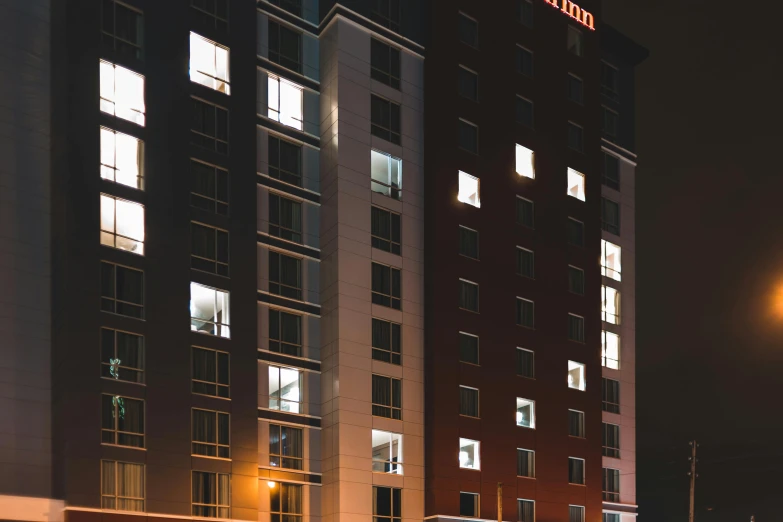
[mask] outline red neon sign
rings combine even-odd
[[[575,20],[592,30],[595,30],[593,14],[581,8],[577,5],[569,0],[545,0],[548,4],[561,9],[561,11]]]

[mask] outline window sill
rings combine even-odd
[[[146,386],[146,383],[142,382],[137,382],[120,379],[116,379],[109,377],[103,376],[99,377],[103,380],[114,382],[119,382],[126,383],[134,385]]]
[[[524,429],[535,430],[535,427],[525,426],[517,424],[516,423],[516,427],[522,428]]]
[[[478,416],[473,416],[464,414],[459,414],[460,417],[479,420],[482,418]]]
[[[106,446],[111,447],[124,448],[128,449],[135,450],[147,451],[147,448],[138,447],[121,445],[118,444],[104,443],[102,441],[101,446]]]
[[[460,307],[458,307],[458,309],[464,311],[478,315],[480,315],[480,312]]]
[[[517,475],[517,478],[532,480],[535,480],[536,478],[534,475],[533,477]]]
[[[233,460],[230,458],[226,458],[211,456],[196,454],[191,453],[191,457],[203,458],[205,459],[216,460],[221,461],[230,462]]]
[[[232,401],[230,397],[221,397],[216,395],[212,395],[204,394],[196,392],[192,392],[191,391],[192,395],[196,395],[216,399],[228,401]]]
[[[466,361],[464,361],[460,360],[459,362],[463,364],[465,364],[476,367],[480,367],[482,366],[478,363],[473,363]]]

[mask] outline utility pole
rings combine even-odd
[[[689,474],[690,478],[690,494],[689,517],[689,522],[694,522],[694,517],[695,507],[694,503],[695,495],[695,482],[697,477],[696,468],[697,459],[696,458],[698,444],[696,440],[690,442],[692,451],[690,459],[691,465]]]
[[[497,486],[497,504],[498,522],[503,522],[502,519],[502,483],[498,481]]]

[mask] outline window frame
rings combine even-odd
[[[371,263],[371,303],[387,307],[397,310],[402,310],[402,269],[373,261]],[[373,275],[376,265],[381,270],[388,271],[387,276],[389,286],[387,294],[385,288],[376,289],[374,284],[375,280]],[[394,281],[396,275],[398,286],[396,293]]]
[[[268,21],[267,41],[268,57],[269,61],[298,74],[302,74],[303,65],[303,33],[293,30],[290,26],[270,17]],[[295,60],[284,54],[282,48],[283,34],[285,31],[298,38],[297,45],[297,56]],[[273,24],[277,28],[276,41],[273,37]],[[288,66],[293,65],[294,67]]]
[[[294,414],[303,414],[303,407],[305,403],[304,385],[305,387],[304,371],[301,369],[284,365],[270,364],[266,373],[270,376],[273,371],[277,371],[277,382],[278,388],[275,393],[271,391],[272,382],[271,379],[267,382],[270,388],[268,391],[269,401],[269,410],[278,411]],[[280,385],[282,381],[282,370],[292,371],[297,373],[298,393],[298,400],[296,401],[286,398],[282,398],[281,392],[282,388]],[[273,401],[277,401],[277,406],[273,405]],[[284,402],[288,409],[284,409]],[[293,404],[294,408],[290,409]]]
[[[585,522],[585,508],[584,506],[574,505],[569,505],[569,521],[567,522]],[[579,510],[580,516],[578,520],[573,520],[571,515],[573,514],[573,509],[571,508],[576,508]]]
[[[463,385],[458,385],[459,393],[459,415],[465,417],[480,419],[480,389],[472,387]],[[475,416],[468,412],[463,411],[469,409],[469,404],[463,404],[463,390],[467,390],[467,393],[471,393],[475,392]]]
[[[603,185],[614,190],[620,191],[621,186],[620,181],[620,159],[616,156],[605,151],[602,151],[602,164],[601,177]],[[608,166],[609,163],[613,163],[616,168],[612,168],[611,177],[609,174],[610,170]]]
[[[128,68],[103,59],[99,59],[99,105],[100,111],[116,118],[124,119],[141,127],[145,127],[146,113],[146,77]],[[117,88],[117,69],[126,72],[121,75],[129,74],[127,80],[131,78],[140,78],[141,101],[137,99],[130,102],[117,99],[124,96],[118,95]],[[111,93],[103,90],[109,88],[109,77],[104,78],[104,72],[108,73],[111,68]],[[130,84],[125,85],[125,82],[121,82],[127,88],[132,88]]]
[[[276,74],[269,73],[267,79],[267,117],[271,120],[299,131],[303,131],[304,119],[304,87]],[[292,92],[297,90],[299,94],[299,105],[298,112],[290,110],[294,107],[283,107],[281,91],[282,93],[283,85]],[[276,108],[272,105],[276,102]]]
[[[230,339],[231,295],[230,291],[225,290],[195,282],[191,280],[190,285],[190,296],[189,300],[190,304],[191,331],[195,333]],[[194,317],[193,292],[194,285],[210,290],[214,292],[213,310],[214,314],[211,319]],[[221,300],[221,294],[224,294],[224,307],[218,310],[219,301]],[[209,331],[201,328],[193,322],[202,323],[202,327],[212,325]],[[219,312],[221,316],[220,322],[216,319]]]
[[[191,8],[198,12],[203,20],[205,20],[205,15],[211,19],[211,24],[216,31],[228,32],[229,22],[229,4],[228,0],[215,0],[215,4],[216,8],[214,13],[207,11],[205,8],[195,5],[197,0],[191,0],[190,4]],[[225,7],[226,17],[224,18],[218,15],[217,10],[217,6],[218,2],[224,2]]]
[[[533,230],[535,229],[535,203],[531,200],[518,195],[516,197],[516,213],[515,220],[516,224],[520,225],[526,228]],[[524,218],[526,214],[525,213],[526,208],[529,208],[530,219],[528,224]]]
[[[611,324],[619,326],[621,323],[622,308],[621,307],[622,301],[621,292],[617,289],[608,285],[602,284],[602,321]],[[609,302],[609,293],[614,293],[612,300],[615,313],[610,313],[610,309],[607,305]],[[608,292],[609,289],[613,292]]]
[[[479,101],[479,73],[462,64],[458,64],[458,73],[457,92],[460,97],[478,103]],[[463,84],[462,80],[467,78],[466,74],[470,75],[471,80],[471,86],[475,91],[475,96],[471,96],[462,89]]]
[[[569,312],[568,315],[569,320],[568,323],[568,340],[584,344],[586,342],[585,319],[583,316]],[[577,329],[572,333],[572,326],[577,326]]]
[[[457,144],[459,149],[475,155],[479,155],[479,129],[477,125],[464,118],[458,118],[458,140]],[[469,129],[474,134],[475,138],[471,144],[466,144],[472,148],[466,148],[462,142],[464,137],[465,138],[469,137],[465,134],[463,134],[463,130]]]
[[[228,216],[229,212],[229,182],[228,178],[229,174],[229,170],[190,157],[190,174],[191,178],[190,197],[190,206],[208,212],[224,216]],[[197,175],[193,164],[199,164],[201,168],[208,168],[213,171],[209,174],[214,178],[214,194],[211,195],[195,192]],[[221,197],[221,180],[225,180],[225,202]]]
[[[516,318],[516,325],[522,327],[531,329],[535,329],[535,301],[518,296],[516,296],[517,309]],[[531,309],[531,320],[528,324],[524,324],[520,322],[523,317],[524,313],[524,308],[520,308],[521,302],[530,303]]]
[[[270,295],[277,295],[287,299],[302,301],[304,300],[304,289],[303,280],[304,258],[295,255],[291,255],[288,251],[282,251],[274,249],[268,249],[268,290]],[[282,281],[283,260],[294,260],[296,265],[297,285],[293,286]],[[277,268],[277,274],[275,279],[273,272],[275,263]],[[273,261],[276,256],[277,260]]]
[[[480,515],[480,493],[460,491],[459,516],[461,517],[474,518],[478,518]],[[473,497],[473,514],[469,514],[463,513],[462,508],[462,501],[463,497]]]
[[[100,196],[100,244],[112,248],[140,256],[145,256],[146,222],[146,208],[144,204],[112,195],[101,191]],[[121,202],[123,206],[127,205],[130,208],[141,209],[141,218],[140,237],[133,237],[119,233],[119,229],[125,228],[129,228],[129,223],[133,222],[133,218],[128,218],[127,222],[121,222],[118,218],[118,206]],[[108,209],[104,209],[104,202],[112,201],[111,230],[104,228],[104,214],[108,214]],[[126,241],[133,248],[127,248]],[[138,228],[138,222],[133,224]]]
[[[146,465],[142,463],[126,462],[117,460],[101,459],[100,473],[101,495],[101,509],[106,510],[145,513],[146,509]],[[119,468],[120,463],[127,466],[137,466],[141,468],[141,483],[142,497],[137,497],[121,496],[120,491],[129,488],[121,486],[121,474]],[[104,464],[112,464],[112,473],[114,476],[112,483],[114,493],[105,493],[103,490],[105,474],[105,469]],[[141,502],[141,509],[119,509],[118,505],[120,500]],[[105,501],[107,497],[112,499],[113,507],[105,505]]]
[[[479,232],[476,230],[462,225],[458,225],[459,235],[459,255],[470,259],[478,261],[480,249],[479,240]],[[470,241],[467,241],[467,245],[463,238],[467,238],[466,234],[473,234],[475,246],[475,255],[471,255],[469,251],[469,245]]]
[[[584,82],[582,78],[570,72],[568,73],[567,96],[568,100],[582,106],[584,105]],[[578,91],[575,92],[572,88],[578,85]]]
[[[602,343],[601,350],[601,357],[602,367],[605,368],[615,370],[620,370],[622,362],[621,360],[622,356],[621,349],[622,349],[621,338],[619,334],[603,329],[601,336]],[[608,336],[614,336],[617,340],[617,359],[612,358],[607,355],[607,342]]]
[[[145,142],[141,139],[135,136],[101,125],[99,130],[100,136],[100,175],[101,179],[114,183],[142,191],[144,191],[145,151]],[[136,144],[136,159],[135,172],[132,174],[136,181],[134,185],[126,182],[125,178],[130,176],[124,172],[126,167],[131,165],[118,165],[118,151],[121,147],[116,146],[119,135],[123,140],[127,139],[134,140]],[[111,164],[105,162],[104,151],[108,148],[103,139],[111,135],[112,142],[111,146],[113,158]]]
[[[371,396],[372,416],[392,419],[395,420],[402,420],[402,379],[396,378],[389,376],[372,373],[371,378]],[[376,389],[376,382],[378,388],[383,387],[389,399],[388,403],[384,404],[381,397],[377,397],[375,393]]]
[[[519,427],[534,430],[536,429],[536,401],[534,400],[520,397],[516,397],[516,405],[515,414],[516,426]],[[530,406],[530,419],[526,425],[519,410],[526,406]]]
[[[371,135],[390,142],[397,145],[401,145],[402,125],[402,106],[399,104],[387,98],[371,93],[370,102],[370,111]],[[385,127],[382,122],[375,121],[373,107],[376,107],[386,114],[380,114],[378,117],[382,119],[387,114],[389,120],[389,126]]]
[[[136,384],[145,384],[146,379],[145,362],[146,353],[145,344],[145,336],[143,335],[123,330],[101,326],[101,378],[121,381]],[[140,340],[141,367],[123,365],[118,353],[118,334],[136,337]],[[103,359],[104,345],[104,333],[112,333],[112,351],[113,355],[108,363]],[[121,369],[126,369],[132,372],[137,372],[139,380],[130,380],[119,377]],[[104,375],[104,369],[109,367],[109,375]]]
[[[534,24],[534,6],[532,0],[517,0],[518,10],[518,21],[524,26],[529,28],[533,28]],[[529,6],[529,18],[526,19],[525,12],[526,14],[525,5]]]
[[[371,205],[371,247],[396,255],[401,255],[402,235],[402,223],[401,214],[392,211],[376,205]],[[382,230],[382,220],[376,223],[376,215],[379,220],[382,214],[388,215],[388,230]],[[396,222],[397,236],[395,239],[395,223]],[[385,235],[379,235],[380,232]]]
[[[222,399],[230,400],[230,353],[200,346],[191,345],[191,393],[198,395],[202,395]],[[211,352],[214,358],[215,382],[196,378],[195,363],[195,350],[199,350],[205,352]],[[221,365],[220,360],[221,355],[225,356],[226,371],[227,383],[220,382]],[[211,394],[204,391],[196,391],[196,383],[206,386],[215,386],[215,393]],[[225,389],[225,394],[221,395],[218,391]]]
[[[479,471],[481,470],[481,457],[480,452],[481,450],[480,445],[481,445],[480,441],[459,437],[459,443],[458,460],[460,469],[467,469]],[[472,445],[474,454],[472,466],[463,465],[460,459],[461,449]],[[466,462],[467,464],[467,457]]]
[[[211,458],[221,460],[231,460],[231,430],[230,413],[221,412],[202,408],[191,407],[191,457]],[[214,420],[214,429],[215,441],[197,440],[194,432],[196,427],[196,412],[200,412],[208,414],[214,414],[213,419],[210,419],[210,423]],[[221,419],[225,419],[228,424],[228,441],[223,441],[220,434]],[[197,452],[197,447],[202,447],[209,453],[210,448],[214,448],[214,454],[204,453]],[[221,456],[221,450],[225,450],[225,456]]]
[[[459,11],[458,14],[457,33],[457,37],[458,41],[474,49],[479,49],[479,24],[478,20],[468,15],[462,11]],[[473,42],[469,42],[462,39],[463,34],[460,29],[460,25],[462,21],[466,21],[473,24],[472,25],[475,29],[474,33],[475,37]]]
[[[192,83],[198,84],[229,96],[230,94],[230,48],[193,31],[190,31],[189,46],[189,77]],[[210,46],[212,54],[212,69],[208,71],[199,70],[194,59],[194,41],[201,41],[202,46],[205,44]],[[218,56],[218,50],[225,52],[225,78],[220,77],[221,68]]]
[[[268,317],[268,338],[269,336],[268,348],[270,352],[278,353],[295,357],[302,357],[303,347],[303,315],[292,313],[286,309],[282,309],[270,306]],[[287,340],[283,340],[283,314],[296,319],[297,325],[297,331],[298,343],[293,343]],[[277,324],[277,332],[273,332],[273,323],[272,314],[279,314],[276,320]],[[278,345],[275,350],[272,345]]]
[[[388,43],[377,38],[371,36],[370,53],[370,75],[371,79],[375,80],[396,90],[401,90],[401,49],[392,46]],[[372,57],[377,56],[372,52],[377,51],[381,54],[388,54],[388,71],[383,70],[382,64],[376,64]],[[396,62],[396,72],[395,69],[395,60]],[[377,46],[383,46],[383,49]],[[374,50],[372,46],[376,46]]]
[[[602,133],[612,140],[618,137],[620,125],[619,116],[619,112],[617,111],[602,105]],[[613,122],[613,128],[609,127],[609,122]],[[607,119],[607,115],[611,115],[611,117]]]
[[[531,129],[535,129],[535,105],[533,101],[526,97],[517,94],[515,100],[515,122]],[[530,110],[530,121],[523,120],[519,118],[520,114],[520,102],[529,104]]]
[[[602,424],[602,456],[610,458],[621,458],[621,442],[620,435],[621,427],[620,425],[603,421]],[[609,444],[611,443],[609,434],[614,430],[613,438],[615,438],[615,446]]]
[[[582,370],[580,372],[579,381],[568,379],[568,388],[578,391],[586,391],[586,375],[587,373],[586,364],[576,361],[568,360],[568,365],[574,367],[568,369],[568,376],[571,377],[571,372],[575,370]],[[577,383],[573,386],[572,383]],[[581,382],[581,385],[578,384]]]
[[[479,340],[479,336],[462,331],[459,331],[458,334],[460,341],[458,341],[459,359],[460,363],[470,364],[476,366],[480,366],[480,355]],[[464,352],[463,348],[463,344],[461,340],[463,337],[467,337],[475,339],[476,362],[467,361],[463,357]]]
[[[288,492],[284,493],[282,489],[292,488],[299,491],[298,495],[292,495],[300,500],[298,507],[304,512],[304,484],[286,482],[282,481],[273,481],[274,487],[269,488],[270,494],[270,520],[275,521],[283,520],[287,522],[300,521],[304,519],[304,513],[294,513],[283,510],[284,503],[290,505],[290,502],[283,502],[283,498],[288,496]],[[279,509],[275,510],[273,509],[275,502],[273,498],[275,495],[278,497],[277,501]]]
[[[371,158],[370,177],[371,191],[399,201],[401,200],[402,182],[402,160],[392,155],[375,148],[371,149]],[[379,163],[378,160],[383,161],[384,157],[386,162],[386,168],[385,172],[378,172],[372,167]],[[397,182],[395,186],[394,179],[393,179],[395,167],[397,171]],[[381,175],[384,179],[379,179],[376,174]],[[376,160],[373,159],[375,155]]]
[[[585,203],[586,199],[586,175],[570,167],[567,167],[567,188],[566,195],[574,198]]]
[[[105,0],[101,2],[101,42],[102,46],[107,45],[106,39],[111,39],[111,49],[114,53],[129,55],[136,59],[140,60],[144,60],[144,12],[140,9],[120,1],[114,0]],[[121,7],[139,16],[137,22],[141,27],[138,36],[142,40],[139,44],[121,37],[117,35],[117,7]],[[111,16],[112,26],[109,30],[103,25],[106,20],[105,10],[107,2],[112,5],[112,11]],[[135,52],[129,53],[118,46],[118,42],[132,48]]]
[[[191,221],[191,269],[206,273],[209,273],[228,278],[230,274],[230,240],[229,231],[224,229],[205,224],[198,221]],[[214,257],[210,258],[198,255],[193,252],[194,227],[199,228],[206,229],[214,235]],[[220,253],[221,235],[225,236],[225,245],[226,249],[224,261],[222,262]],[[199,267],[194,266],[194,260],[205,263]],[[207,263],[214,265],[214,270],[206,270]]]
[[[516,369],[516,374],[517,376],[529,379],[535,379],[535,352],[536,351],[520,347],[516,347],[517,360]],[[520,369],[521,363],[519,355],[520,352],[526,352],[530,354],[531,358],[530,362],[531,370],[530,375],[525,375],[524,373],[520,373]]]
[[[231,474],[197,470],[191,470],[191,512],[193,517],[212,518],[231,518]],[[196,502],[192,495],[196,490],[195,486],[196,478],[196,474],[203,475],[213,475],[215,488],[214,491],[209,492],[215,500],[216,504],[208,504],[200,502]],[[228,481],[228,492],[227,490],[228,499],[222,499],[220,493],[220,481],[222,477],[226,477]],[[214,508],[214,516],[205,513],[209,511],[197,512],[198,509],[207,510]],[[228,503],[220,503],[224,500]],[[225,516],[220,516],[222,512]]]
[[[602,497],[603,501],[612,502],[620,502],[620,479],[621,473],[619,469],[613,468],[602,468]],[[614,484],[615,488],[609,489],[610,482]],[[611,480],[610,479],[610,474],[612,475]]]
[[[196,147],[223,155],[228,155],[229,151],[230,135],[230,113],[227,108],[208,101],[196,96],[191,96],[191,110],[190,137],[190,143]],[[197,107],[202,126],[202,129],[194,129],[195,118]],[[213,114],[211,118],[214,123],[213,128],[207,128],[210,119],[204,117],[207,111],[211,110]],[[225,129],[222,129],[221,121],[225,121]],[[223,139],[221,131],[225,131]],[[194,142],[194,136],[199,137]],[[213,134],[209,134],[210,130]],[[199,162],[207,164],[203,161]]]
[[[569,23],[567,31],[567,51],[577,57],[583,57],[584,53],[584,33],[579,29],[570,24]]]
[[[108,296],[104,295],[104,289],[101,281],[101,311],[104,312],[140,320],[145,320],[145,274],[143,270],[123,265],[101,260],[101,280],[103,279],[104,266],[108,266],[112,268],[111,282],[112,284],[112,296]],[[128,270],[137,273],[141,275],[141,302],[137,303],[121,299],[118,294],[117,274],[118,269]],[[133,307],[132,309],[140,311],[138,316],[122,313],[118,311],[118,303],[126,307]],[[112,303],[111,310],[107,310],[104,305],[107,299]]]
[[[517,60],[516,69],[516,73],[528,78],[534,78],[534,52],[530,49],[520,44],[516,44],[516,62]],[[525,67],[527,63],[530,67]],[[529,56],[528,60],[524,59]]]
[[[586,433],[585,412],[569,408],[568,411],[569,416],[568,423],[568,435],[571,437],[582,439],[586,438]],[[573,428],[576,428],[576,433],[574,433]]]
[[[607,277],[616,281],[621,282],[622,272],[622,247],[612,242],[601,238],[601,272],[602,276]],[[610,244],[612,250],[616,250],[612,254],[617,256],[617,261],[612,263],[616,268],[608,267],[607,254]]]
[[[270,464],[274,469],[293,470],[304,471],[304,466],[305,456],[304,429],[301,427],[293,426],[285,424],[269,423],[269,460]],[[293,452],[299,454],[299,456],[285,453],[284,448],[286,447],[283,443],[283,430],[294,430],[300,432],[298,451]],[[279,453],[273,452],[273,440],[272,431],[277,429]],[[296,444],[290,442],[289,447],[296,449]],[[286,462],[288,464],[294,464],[294,466],[285,466]],[[279,464],[274,464],[276,457]]]
[[[299,244],[303,244],[304,205],[304,201],[291,197],[285,193],[279,193],[271,189],[268,194],[268,234],[273,237]],[[298,213],[299,229],[289,228],[281,223],[288,218],[283,211],[283,200],[289,203],[293,212],[298,208]],[[296,216],[292,213],[290,217],[292,223],[296,223]],[[277,215],[275,216],[273,211],[276,204]],[[273,205],[273,198],[276,198],[277,202]]]
[[[400,26],[402,18],[401,13],[401,2],[398,0],[390,0],[388,3],[389,9],[387,14],[379,10],[381,2],[375,1],[372,3],[370,11],[370,19],[374,22],[382,26],[395,32],[400,32]],[[396,5],[396,14],[394,11]]]
[[[535,251],[516,245],[516,274],[522,277],[535,280]],[[528,274],[522,269],[525,264],[523,261],[524,256],[529,254],[530,264],[530,270]],[[528,254],[522,254],[522,252],[526,252]]]
[[[568,121],[568,134],[567,145],[569,149],[575,152],[584,153],[584,127],[572,121]],[[571,143],[572,129],[579,132],[573,135],[576,139],[578,136],[578,143]]]
[[[381,436],[388,435],[388,459],[377,459],[374,454],[376,446],[371,446],[372,472],[397,475],[403,475],[403,465],[404,461],[403,456],[403,434],[394,432],[372,428],[371,433],[371,445],[373,439],[376,435]],[[397,445],[397,461],[394,460],[394,445],[396,439]],[[383,470],[376,469],[379,464],[383,465]]]
[[[373,484],[373,522],[401,522],[402,518],[402,488],[397,488],[386,486],[382,486]],[[377,500],[381,491],[386,492],[388,489],[390,514],[381,514],[376,512],[379,504]]]
[[[401,332],[403,328],[401,324],[374,317],[372,319],[372,359],[381,361],[396,365],[401,365],[402,336]],[[385,323],[389,325],[389,349],[380,346],[376,346],[375,341],[375,324]],[[384,355],[388,353],[388,360]],[[396,344],[398,349],[394,350]]]
[[[101,445],[105,445],[121,447],[139,450],[146,450],[146,401],[143,399],[121,395],[114,395],[107,393],[101,393]],[[119,409],[124,410],[124,405],[126,400],[140,403],[141,413],[140,419],[141,431],[135,431],[121,430],[119,424]],[[104,427],[106,419],[104,419],[104,401],[107,397],[112,399],[112,428]],[[139,445],[122,444],[119,438],[123,435],[139,441]],[[104,440],[105,435],[110,435],[112,440],[111,442]]]
[[[527,478],[534,479],[536,478],[535,451],[536,450],[532,450],[523,448],[517,448],[517,477]],[[525,453],[529,455],[527,461],[532,464],[527,467],[532,468],[530,472],[532,474],[521,474],[522,469],[520,465],[520,453]]]
[[[459,278],[459,298],[458,305],[459,309],[475,313],[480,313],[480,305],[479,284],[463,278]],[[463,290],[468,286],[475,290],[475,308],[470,308],[467,306],[471,303],[462,300],[464,295]]]
[[[458,170],[458,191],[457,200],[461,202],[477,208],[481,208],[480,197],[480,178],[472,175],[464,171]],[[468,186],[468,183],[472,184],[475,183],[475,190]],[[463,181],[466,184],[463,191]]]
[[[284,183],[298,187],[302,187],[303,175],[303,160],[302,156],[303,144],[286,139],[282,136],[270,132],[267,141],[268,148],[267,167],[267,175],[271,178],[278,180]],[[297,173],[283,168],[283,143],[287,147],[297,150]],[[272,150],[276,148],[277,165],[273,164],[272,159],[273,157]]]
[[[584,458],[574,457],[569,456],[569,464],[568,483],[571,485],[580,485],[585,486],[586,482],[585,471],[586,461]],[[581,464],[581,477],[579,478],[580,482],[572,482],[572,479],[577,478],[574,473],[579,470],[576,466],[572,469],[572,461],[575,465],[578,460]]]
[[[601,222],[602,230],[614,235],[619,236],[621,235],[621,204],[602,195],[601,200]],[[613,205],[616,210],[616,222],[609,221],[607,209]]]
[[[585,273],[583,269],[572,265],[568,265],[568,284],[569,292],[575,295],[584,296],[585,294]]]
[[[567,220],[568,228],[567,233],[568,231],[567,241],[569,245],[584,248],[585,244],[584,231],[584,222],[576,219],[568,215],[568,222]],[[580,231],[580,243],[576,243],[571,241],[571,232],[577,230],[571,227],[578,226],[578,230]]]
[[[620,414],[620,380],[612,379],[606,377],[602,377],[602,411],[614,414]],[[613,402],[609,399],[616,399],[617,402]],[[610,385],[610,382],[615,384]]]

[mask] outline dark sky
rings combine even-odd
[[[753,513],[757,522],[780,521],[783,493],[783,315],[774,315],[775,288],[783,288],[783,155],[783,55],[776,41],[781,17],[766,8],[777,2],[740,2],[692,0],[604,0],[605,19],[650,50],[650,58],[639,67],[637,78],[637,287],[637,357],[638,495],[640,522],[687,521],[689,439],[699,439],[699,476],[696,495],[697,522],[749,521]]]

